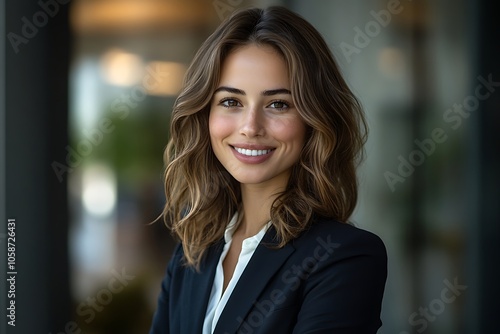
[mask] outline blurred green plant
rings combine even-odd
[[[114,127],[112,131],[105,135],[101,143],[95,147],[91,155],[88,156],[89,162],[97,161],[102,162],[110,166],[116,173],[118,183],[123,184],[135,185],[158,177],[161,173],[163,165],[163,152],[168,140],[169,136],[170,110],[166,109],[159,110],[149,107],[150,108],[132,110],[126,118],[122,119],[110,111],[103,116],[110,119]]]

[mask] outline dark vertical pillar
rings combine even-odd
[[[498,315],[500,311],[498,300],[500,293],[500,263],[498,259],[500,252],[500,186],[499,182],[500,164],[500,42],[500,29],[498,25],[498,18],[497,3],[486,0],[480,0],[478,30],[479,49],[478,64],[479,72],[486,80],[490,74],[494,83],[490,88],[495,90],[489,98],[482,102],[479,113],[480,171],[480,189],[479,208],[480,216],[478,229],[480,238],[479,245],[479,274],[480,300],[479,323],[481,327],[477,333],[492,333],[498,330]]]
[[[5,20],[1,23],[6,27],[3,37],[5,52],[4,64],[5,68],[5,189],[6,217],[2,217],[2,231],[8,218],[16,218],[16,327],[6,325],[7,333],[54,333],[64,332],[65,324],[71,320],[68,269],[68,220],[66,180],[59,182],[51,166],[52,161],[64,162],[67,142],[68,78],[69,44],[68,0],[21,1],[4,0]],[[5,319],[2,311],[2,326]]]

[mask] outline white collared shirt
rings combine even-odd
[[[218,320],[233,290],[256,249],[270,225],[269,221],[257,234],[242,241],[242,246],[233,275],[224,292],[222,294],[224,279],[223,262],[228,252],[232,242],[232,236],[237,227],[238,215],[237,212],[232,218],[227,227],[224,234],[225,244],[217,266],[215,275],[203,325],[203,334],[213,334]]]

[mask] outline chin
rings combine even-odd
[[[241,184],[259,184],[265,182],[265,179],[255,177],[244,176],[240,176],[242,177],[235,177],[236,180]]]
[[[241,184],[259,184],[264,182],[268,180],[268,178],[264,177],[262,174],[258,175],[253,175],[250,173],[243,173],[239,172],[241,173],[230,174]]]

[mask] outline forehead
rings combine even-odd
[[[235,49],[231,51],[222,64],[220,83],[221,85],[236,84],[241,85],[254,84],[266,86],[281,86],[278,88],[285,88],[290,89],[289,85],[288,70],[285,62],[282,57],[272,46],[266,45],[249,44]]]

